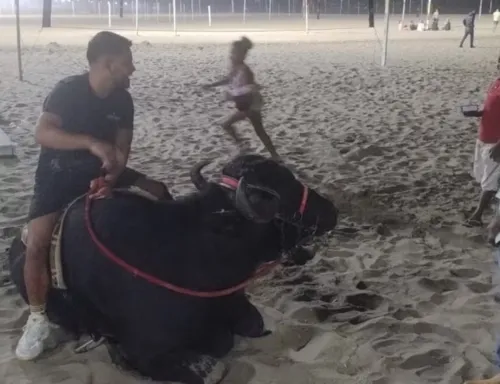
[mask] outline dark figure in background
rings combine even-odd
[[[470,36],[470,47],[474,49],[474,38],[475,20],[476,12],[477,11],[473,10],[464,18],[463,23],[463,24],[465,28],[464,35],[462,39],[460,44],[460,48],[462,48],[464,43],[468,36]]]

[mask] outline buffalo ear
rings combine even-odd
[[[280,196],[273,190],[266,188],[253,185],[247,184],[242,176],[239,181],[235,196],[235,207],[248,219],[257,223],[267,223],[274,219],[279,211],[280,203]]]

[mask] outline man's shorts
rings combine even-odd
[[[82,174],[73,174],[69,171],[65,170],[64,172],[59,172],[40,174],[35,178],[35,183],[34,192],[28,214],[28,220],[32,220],[36,218],[60,211],[75,199],[89,191],[90,183],[95,177]],[[115,187],[122,188],[134,185],[138,179],[147,177],[143,174],[127,167],[122,173],[116,182]]]
[[[500,172],[500,163],[495,162],[490,156],[489,151],[496,144],[486,144],[477,139],[476,144],[475,153],[474,157],[473,174],[477,182],[480,184],[483,191],[497,191],[499,186]]]

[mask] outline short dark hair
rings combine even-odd
[[[118,34],[108,31],[102,31],[98,33],[89,41],[87,49],[87,61],[91,64],[103,56],[108,55],[119,55],[128,51],[132,45],[132,41]]]

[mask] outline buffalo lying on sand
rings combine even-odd
[[[291,251],[308,239],[333,229],[337,221],[337,211],[334,204],[299,182],[286,167],[272,160],[256,155],[243,155],[233,159],[222,169],[222,179],[218,182],[206,181],[200,172],[207,163],[197,164],[190,174],[198,192],[167,202],[157,202],[129,193],[117,192],[109,199],[93,200],[88,218],[100,242],[124,263],[160,281],[198,292],[212,292],[238,286],[252,276],[263,263],[279,260],[284,252]],[[233,348],[233,336],[258,337],[266,334],[261,315],[245,296],[243,287],[234,292],[209,298],[179,293],[130,271],[118,262],[107,257],[91,236],[86,221],[86,200],[82,199],[72,204],[66,214],[60,244],[66,290],[52,288],[49,295],[47,311],[51,320],[77,336],[87,334],[104,338],[113,361],[123,367],[156,380],[194,384],[218,382],[224,374],[223,364],[218,360]],[[9,255],[11,277],[26,301],[22,270],[24,263],[24,244],[18,236],[13,242]]]

